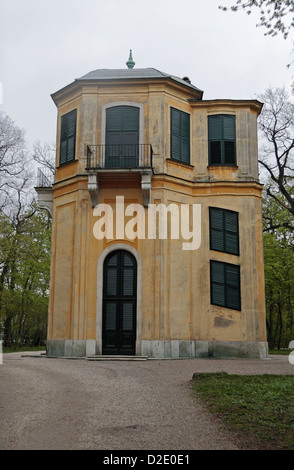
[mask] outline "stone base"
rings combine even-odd
[[[47,340],[47,357],[86,357],[91,356],[96,354],[96,340]]]
[[[268,357],[268,347],[267,342],[236,342],[214,341],[186,341],[182,340],[160,341],[148,341],[142,340],[141,354],[153,358],[164,358],[168,357],[173,358],[203,358],[207,357],[216,358],[253,358],[264,359]]]
[[[160,341],[143,340],[137,342],[137,356],[146,356],[150,358],[169,358],[173,359],[190,358],[251,358],[264,359],[268,357],[268,346],[266,342],[210,341],[163,340]],[[101,354],[101,343],[94,340],[49,340],[47,343],[47,357],[87,357]]]

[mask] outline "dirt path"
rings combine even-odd
[[[294,374],[294,366],[289,364],[287,357],[276,358],[262,361],[246,360],[213,360],[209,359],[177,360],[153,360],[133,362],[94,362],[82,360],[54,359],[43,357],[23,357],[19,353],[4,355],[3,363],[0,367],[0,408],[1,430],[0,449],[13,450],[52,450],[80,450],[84,449],[125,450],[236,450],[240,448],[234,437],[229,435],[218,420],[207,413],[201,403],[192,398],[189,382],[195,372],[225,371],[230,373],[249,374],[263,373]]]

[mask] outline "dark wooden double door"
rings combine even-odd
[[[103,308],[102,331],[102,353],[105,355],[135,355],[136,331],[136,315],[137,293],[137,265],[135,257],[127,251],[123,250],[118,250],[109,254],[104,261],[103,280]]]

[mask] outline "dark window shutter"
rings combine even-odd
[[[126,132],[138,132],[139,128],[139,109],[140,108],[124,106],[126,107],[123,107],[123,128],[122,130]]]
[[[180,135],[180,131],[181,119],[180,120],[181,113],[180,111],[174,108],[171,108],[171,130],[172,134],[175,134]]]
[[[222,263],[211,261],[211,303],[218,305],[225,306],[225,276],[224,263]]]
[[[211,281],[211,303],[217,305],[232,309],[241,310],[240,280],[240,267],[232,264],[215,261],[210,261]]]
[[[187,139],[182,139],[181,142],[181,160],[183,163],[190,164],[190,141]]]
[[[60,165],[64,163],[66,163],[67,159],[67,140],[63,140],[65,141],[61,141],[60,148]]]
[[[220,116],[209,116],[208,121],[209,144],[209,154],[210,164],[221,164],[221,156],[222,152],[221,148],[222,132],[222,124]]]
[[[210,164],[214,164],[216,165],[221,164],[222,160],[221,159],[222,152],[221,151],[221,141],[211,141],[210,144]]]
[[[61,140],[63,141],[67,139],[68,133],[68,114],[61,116]]]
[[[217,115],[215,116],[209,116],[209,139],[212,140],[220,141],[222,138],[222,123],[221,116]]]
[[[171,158],[178,161],[188,164],[190,164],[190,115],[175,108],[171,108]]]
[[[118,106],[112,107],[107,109],[106,128],[106,132],[138,132],[139,128],[139,108],[135,107],[127,106]]]
[[[180,116],[181,118],[181,122],[180,133],[182,138],[189,140],[190,136],[190,115],[186,113],[182,112],[181,112]]]
[[[225,228],[225,251],[232,254],[239,255],[239,231],[238,214],[237,212],[225,210],[224,212]]]
[[[210,220],[210,249],[221,251],[224,251],[225,246],[224,243],[224,226],[223,213],[222,209],[214,208],[209,208]]]
[[[61,117],[61,126],[60,149],[60,164],[66,163],[75,159],[75,152],[76,130],[76,120],[77,110],[74,110]]]
[[[222,115],[221,118],[222,118],[223,132],[223,136],[224,140],[234,140],[235,138],[235,116],[231,115]]]
[[[241,306],[240,297],[240,270],[239,266],[229,264],[225,264],[226,286],[226,307],[240,310]]]
[[[171,148],[172,146],[171,157],[175,160],[181,161],[181,140],[179,136],[178,135],[172,134],[171,139]]]
[[[121,168],[132,168],[138,166],[139,146],[139,108],[130,106],[117,106],[106,109],[106,150],[105,154],[106,158],[105,167]]]
[[[236,164],[236,155],[235,132],[235,116],[231,115],[215,115],[208,117],[208,128],[209,150],[209,163],[212,165],[232,165]]]
[[[235,163],[235,142],[233,141],[225,141],[224,144],[224,163],[230,165],[228,164],[234,165]]]
[[[226,252],[232,254],[239,255],[239,237],[238,216],[238,212],[223,209],[210,207],[209,209],[210,229],[210,249],[220,251]]]
[[[122,130],[122,107],[114,107],[107,109],[106,116],[106,131],[109,132],[121,132]]]

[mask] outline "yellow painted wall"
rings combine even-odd
[[[111,244],[123,241],[136,249],[142,258],[142,319],[141,340],[247,341],[252,342],[266,342],[261,205],[261,187],[258,183],[256,121],[259,108],[252,102],[232,102],[225,101],[188,103],[189,92],[163,83],[137,83],[135,89],[133,85],[91,85],[76,87],[58,102],[57,167],[54,189],[54,204],[48,340],[81,339],[97,339],[97,299],[97,266],[99,255]],[[97,144],[101,143],[105,105],[122,102],[134,102],[143,106],[143,141],[152,145],[154,153],[154,173],[152,181],[151,203],[202,204],[201,245],[197,251],[182,251],[182,240],[98,240],[93,236],[94,217],[87,185],[87,175],[85,171],[84,144]],[[208,167],[207,116],[216,113],[231,113],[236,115],[237,151],[237,167]],[[238,311],[210,305],[210,260],[217,260],[241,265],[241,294],[242,310]],[[228,209],[239,212],[240,257],[209,250],[209,206]],[[170,110],[172,106],[191,114],[191,161],[189,166],[170,161]],[[130,179],[129,175],[113,175],[99,187],[99,202],[113,203],[117,195],[124,196],[126,203],[135,202],[142,204],[142,193],[139,179]],[[77,107],[76,161],[59,167],[60,116]]]

